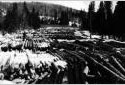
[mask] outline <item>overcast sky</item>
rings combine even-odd
[[[88,10],[88,6],[90,2],[91,1],[86,1],[80,0],[76,1],[78,0],[0,0],[0,1],[5,2],[25,2],[23,1],[29,2],[33,2],[31,1],[36,2],[43,2],[57,4],[62,5],[74,8],[79,10],[84,9],[87,11]],[[99,1],[94,1],[96,2],[95,6],[96,4],[95,8],[97,9],[99,4]],[[113,1],[113,4],[117,3],[115,2],[117,1]]]

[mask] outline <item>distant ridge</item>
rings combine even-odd
[[[68,11],[66,10],[71,11],[72,9],[72,12],[77,13],[75,12],[79,12],[79,10],[70,8],[71,7],[68,7],[60,5],[53,4],[49,3],[41,2],[26,2],[27,4],[27,8],[28,6],[29,11],[31,11],[33,7],[40,12],[41,15],[44,15],[46,11],[46,14],[49,16],[53,16],[54,15],[54,11],[55,9],[58,13],[59,16],[61,12],[62,11]],[[12,4],[14,3],[6,2],[0,2],[0,9],[6,9],[4,10],[11,9],[12,8]],[[15,2],[18,4],[19,12],[21,12],[20,9],[21,11],[23,7],[23,3],[25,2]]]

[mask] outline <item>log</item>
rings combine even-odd
[[[120,79],[125,82],[125,78],[124,78],[120,76],[118,76],[120,75],[111,70],[107,67],[97,61],[91,57],[87,56],[85,56],[92,60],[98,65],[105,69],[111,73],[119,79]],[[82,53],[82,52],[81,51],[81,53]]]
[[[123,72],[125,72],[125,68],[117,61],[117,59],[112,56],[111,57],[114,61],[120,68]]]

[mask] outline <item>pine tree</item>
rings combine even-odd
[[[110,1],[106,1],[104,2],[105,10],[105,16],[106,22],[105,29],[104,30],[106,31],[104,31],[106,35],[112,35],[112,30],[113,30],[112,26],[113,18],[112,6],[112,2]]]
[[[95,3],[96,2],[92,1],[89,6],[88,13],[88,20],[89,26],[88,24],[88,29],[91,33],[92,31],[93,33],[94,27],[93,23],[94,24],[93,22],[95,17]],[[91,35],[90,33],[90,37],[91,39]]]
[[[87,22],[88,23],[87,17],[87,13],[83,10],[81,10],[79,14],[80,22],[81,20],[81,25],[80,29],[83,30],[87,30],[88,26]]]
[[[124,32],[125,20],[125,2],[123,1],[118,1],[116,7],[115,6],[114,17],[114,21],[113,26],[114,24],[113,31],[114,35],[120,38],[122,37],[123,39],[124,34],[125,30]]]
[[[14,21],[10,23],[13,23],[15,29],[18,29],[19,23],[18,10],[18,8],[17,3],[13,3],[12,16],[13,20],[11,21]]]
[[[34,28],[35,29],[39,28],[40,27],[40,23],[39,12],[37,10],[37,13],[34,7],[33,6],[32,12],[30,14],[28,22],[29,22],[29,26]]]
[[[103,35],[106,33],[104,33],[105,27],[105,23],[106,21],[105,17],[105,13],[104,2],[102,1],[101,0],[99,8],[96,14],[95,29],[96,27],[95,31],[101,35],[102,35],[102,37],[103,39]]]
[[[13,6],[12,10],[8,10],[7,13],[6,17],[5,15],[4,26],[4,30],[8,32],[12,32],[16,30],[17,29],[19,25],[18,16],[18,10],[17,3],[13,3]]]
[[[73,11],[71,7],[69,10],[69,18],[71,21],[74,17],[73,16]]]
[[[68,25],[69,23],[68,13],[66,11],[62,11],[61,14],[60,21],[60,25]]]
[[[34,26],[33,24],[34,28],[34,29],[38,29],[40,26],[40,20],[39,15],[39,11],[37,11],[34,16],[35,17],[34,20]]]
[[[22,16],[21,21],[21,22],[23,29],[27,28],[28,26],[29,14],[30,16],[29,12],[30,13],[27,7],[26,1],[25,3],[24,1],[22,13],[21,18]]]
[[[58,14],[57,16],[57,11],[58,10],[54,9],[54,24],[57,24],[57,20]]]

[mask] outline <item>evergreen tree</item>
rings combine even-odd
[[[110,1],[106,1],[104,2],[105,6],[104,4],[105,8],[105,20],[106,18],[105,30],[104,28],[105,32],[104,30],[105,34],[109,35],[113,35],[112,34],[113,27],[112,29],[113,16],[112,9],[111,10],[112,6],[112,2]]]
[[[23,7],[23,11],[26,16],[28,16],[29,12],[26,2],[24,2]]]
[[[14,31],[18,28],[19,24],[18,17],[18,10],[17,3],[13,3],[13,7],[12,10],[8,10],[7,13],[6,17],[5,15],[4,26],[4,30],[8,32],[10,32]]]
[[[95,3],[96,2],[92,1],[89,6],[88,13],[88,21],[89,25],[88,26],[88,30],[91,32],[93,32],[94,28],[94,24],[95,14]],[[91,34],[90,37],[91,39]]]
[[[58,10],[54,9],[54,24],[57,24],[57,20],[58,14],[57,16],[57,11]]]
[[[12,19],[11,15],[12,17],[11,12],[12,11],[8,10],[6,15],[5,18],[3,26],[5,28],[2,30],[10,32],[11,31],[10,27],[11,29],[10,25],[11,26]]]
[[[19,21],[18,12],[18,8],[17,3],[13,3],[12,16],[13,20],[11,21],[14,21],[10,23],[13,23],[15,29],[16,28],[17,29],[19,25]]]
[[[68,25],[69,23],[68,13],[66,11],[62,11],[61,14],[60,21],[60,25]]]
[[[69,19],[72,20],[73,16],[73,12],[72,8],[70,8],[69,13]]]
[[[88,23],[87,17],[87,13],[86,12],[81,10],[79,14],[80,22],[81,20],[81,25],[80,29],[83,30],[87,30],[88,26],[87,22]]]
[[[22,16],[21,21],[21,23],[24,30],[27,26],[28,27],[29,22],[28,24],[29,16],[30,14],[28,13],[30,13],[27,7],[26,1],[25,3],[24,1],[22,13],[21,18]]]
[[[123,1],[118,1],[116,7],[115,6],[114,16],[114,20],[113,27],[114,25],[113,30],[113,32],[115,36],[119,37],[119,38],[124,36],[124,31],[125,33],[124,29],[125,23],[125,2]]]
[[[105,31],[105,24],[106,20],[105,17],[105,13],[104,2],[102,1],[101,0],[99,8],[96,14],[96,19],[94,20],[96,20],[94,24],[95,24],[95,29],[96,27],[95,31],[101,35],[102,35],[102,39],[104,34],[105,34],[104,29]]]
[[[32,28],[36,29],[40,27],[40,23],[39,12],[38,11],[36,12],[34,7],[33,6],[32,12],[30,14],[29,21],[28,19],[29,25],[29,26],[34,27]]]

